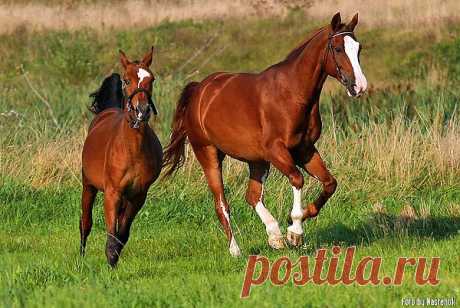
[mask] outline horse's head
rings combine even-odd
[[[340,13],[336,13],[331,20],[331,29],[330,29],[324,63],[327,74],[335,78],[346,87],[348,95],[355,97],[361,96],[365,91],[367,87],[367,81],[361,69],[359,58],[361,47],[353,32],[358,22],[358,14],[356,14],[348,24],[342,24],[341,21]]]
[[[152,111],[156,116],[157,112],[152,99],[153,82],[155,78],[149,67],[152,64],[153,46],[150,51],[146,53],[141,61],[130,61],[127,57],[124,52],[120,50],[120,60],[124,71],[122,76],[123,90],[126,100],[126,110],[132,114],[133,125],[134,129],[139,127],[139,123],[148,121]]]

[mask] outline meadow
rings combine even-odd
[[[460,247],[460,86],[460,21],[452,18],[417,20],[407,23],[375,24],[362,12],[363,27],[358,26],[356,33],[364,48],[361,54],[361,63],[370,85],[368,93],[360,99],[350,99],[335,80],[328,80],[321,99],[323,133],[317,147],[339,183],[338,190],[318,217],[305,224],[305,244],[298,249],[273,250],[268,247],[264,228],[257,215],[244,201],[248,173],[246,165],[226,158],[224,169],[227,196],[232,208],[232,219],[243,257],[236,259],[229,255],[224,234],[214,213],[212,199],[198,164],[190,150],[184,167],[172,178],[157,182],[151,187],[146,205],[135,220],[131,236],[116,270],[110,270],[105,261],[105,228],[100,194],[94,212],[94,223],[85,258],[79,257],[80,175],[80,152],[92,114],[88,110],[88,94],[97,89],[106,74],[119,71],[118,49],[122,48],[132,58],[140,57],[153,44],[155,48],[153,70],[157,76],[154,93],[160,116],[150,121],[165,147],[168,141],[171,120],[179,92],[188,81],[201,79],[213,71],[258,71],[281,60],[313,30],[329,21],[323,16],[314,18],[300,10],[291,10],[283,16],[231,17],[218,19],[162,21],[155,25],[100,30],[89,27],[36,30],[20,26],[0,36],[0,218],[0,305],[7,307],[103,307],[134,306],[208,307],[255,306],[358,307],[377,306],[400,307],[402,297],[460,297],[459,251]],[[340,286],[317,285],[275,287],[269,283],[253,289],[248,299],[239,299],[248,254],[262,254],[273,260],[284,255],[297,259],[301,255],[313,256],[318,248],[357,246],[357,257],[380,256],[384,258],[383,273],[392,274],[398,256],[442,257],[438,286],[418,286],[413,282],[414,273],[407,269],[403,286]],[[266,186],[266,203],[285,231],[292,202],[291,188],[286,179],[273,168]],[[313,200],[320,190],[320,185],[306,175],[303,202]]]

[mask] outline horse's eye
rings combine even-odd
[[[335,47],[335,51],[338,52],[338,53],[343,51],[342,47]]]
[[[125,79],[124,82],[127,86],[128,85],[130,84],[130,80],[129,79]]]

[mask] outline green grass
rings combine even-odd
[[[314,256],[314,249],[336,245],[343,247],[357,245],[357,259],[367,255],[384,257],[383,273],[392,274],[398,256],[440,256],[442,260],[440,273],[441,285],[418,287],[413,281],[413,273],[406,270],[406,279],[401,287],[341,286],[317,286],[310,284],[303,287],[286,286],[276,287],[267,282],[264,286],[254,288],[249,299],[241,301],[239,297],[246,262],[246,258],[234,259],[229,256],[223,234],[214,216],[210,198],[204,193],[178,196],[176,188],[158,183],[152,188],[147,204],[136,219],[131,238],[116,270],[110,270],[106,264],[104,254],[105,234],[100,201],[95,210],[95,222],[85,259],[78,255],[79,190],[75,187],[68,188],[36,190],[13,182],[5,182],[1,192],[3,222],[0,228],[2,259],[0,266],[0,300],[4,305],[49,306],[73,305],[98,306],[249,306],[297,305],[310,306],[366,306],[381,303],[397,307],[402,297],[446,297],[459,295],[458,282],[458,230],[460,218],[446,215],[447,203],[460,198],[458,191],[441,189],[425,190],[404,199],[385,198],[382,203],[391,211],[384,220],[377,218],[366,195],[339,190],[318,219],[307,224],[305,233],[306,245],[302,249],[274,252],[267,247],[264,229],[255,215],[235,192],[239,185],[232,185],[229,192],[233,207],[234,223],[238,226],[236,235],[244,254],[263,254],[273,259],[286,254],[296,260],[299,255]],[[405,202],[421,205],[431,210],[431,217],[399,229],[394,227],[395,219]],[[288,197],[278,209],[280,218],[287,217],[290,201]],[[272,207],[277,200],[269,193],[267,203]],[[193,191],[192,184],[184,182],[183,191]],[[287,226],[285,219],[280,219],[283,229]],[[276,191],[273,184],[266,191]]]
[[[224,167],[227,197],[232,207],[234,230],[245,257],[237,259],[230,257],[224,235],[215,216],[211,197],[196,161],[192,157],[176,177],[155,183],[150,190],[147,202],[135,221],[130,239],[116,270],[109,270],[104,256],[105,232],[100,195],[94,213],[94,225],[85,258],[78,256],[80,202],[79,157],[86,128],[92,116],[87,110],[88,96],[111,70],[118,71],[118,48],[123,48],[130,57],[140,57],[152,43],[157,47],[153,67],[158,79],[154,90],[161,116],[151,122],[165,146],[170,130],[170,121],[178,94],[187,81],[201,78],[214,71],[258,71],[280,60],[318,25],[297,12],[280,19],[164,23],[154,28],[104,33],[93,31],[31,33],[24,31],[0,38],[0,51],[5,61],[0,61],[0,218],[0,304],[4,306],[162,306],[300,306],[327,307],[381,306],[400,307],[402,297],[459,297],[458,252],[460,248],[460,161],[458,157],[460,126],[458,121],[459,99],[457,52],[459,41],[451,36],[459,32],[458,25],[409,33],[396,29],[359,29],[357,35],[363,45],[362,66],[373,87],[362,100],[350,100],[335,82],[329,81],[321,100],[324,132],[318,146],[329,167],[340,183],[338,190],[319,216],[305,225],[305,246],[274,252],[267,246],[265,230],[257,215],[244,202],[248,168],[228,159]],[[316,248],[357,245],[357,259],[367,255],[384,257],[382,273],[392,275],[398,256],[441,256],[440,286],[416,286],[409,270],[402,286],[294,286],[274,287],[269,282],[253,289],[249,299],[239,299],[248,254],[263,254],[273,260],[286,254],[296,260],[299,255],[314,256]],[[288,181],[273,170],[266,187],[266,203],[285,231],[292,198]],[[21,64],[34,85],[49,102],[58,123],[56,128],[46,106],[32,92],[21,75]],[[314,200],[321,187],[306,176],[304,202]],[[215,32],[218,36],[207,49],[183,69],[179,69]],[[408,207],[414,211],[413,220],[405,221],[402,215]],[[198,73],[187,79],[197,68]]]

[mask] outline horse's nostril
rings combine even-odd
[[[348,92],[350,96],[356,96],[358,92],[356,86],[350,85],[346,87]]]

